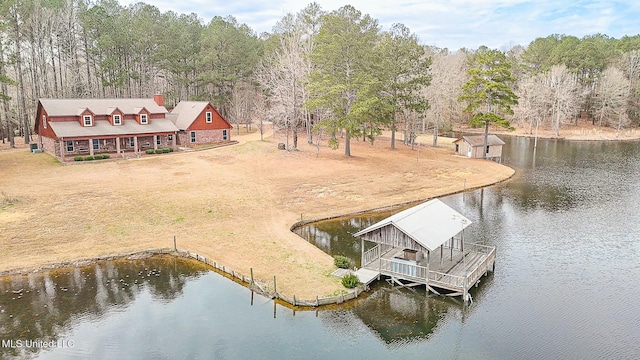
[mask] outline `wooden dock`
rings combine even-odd
[[[465,299],[470,288],[477,284],[482,276],[494,269],[496,251],[495,247],[477,244],[465,244],[464,252],[456,249],[449,248],[444,246],[438,250],[430,252],[428,258],[417,261],[408,261],[401,256],[404,252],[403,248],[386,246],[379,244],[363,254],[363,267],[358,270],[362,275],[361,282],[368,284],[381,275],[388,276],[396,284],[409,287],[420,285],[425,285],[429,291],[449,296],[461,296]]]

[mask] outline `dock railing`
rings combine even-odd
[[[464,289],[465,285],[465,277],[434,271],[429,271],[429,283],[435,286],[447,289]]]
[[[378,244],[372,248],[368,250],[362,255],[361,266],[363,268],[368,265],[375,261],[384,254],[393,248],[392,246],[384,244]]]
[[[481,248],[477,249],[483,251],[476,251],[481,252],[488,254],[480,264],[479,263],[473,271],[467,274],[467,284],[471,285],[476,283],[489,269],[495,261],[496,255],[496,248],[491,246],[487,246],[478,244],[472,244]]]
[[[390,275],[399,275],[406,279],[417,280],[422,283],[426,283],[427,277],[428,272],[429,274],[429,269],[426,267],[404,261],[399,261],[392,259],[381,259],[380,269],[382,273]]]

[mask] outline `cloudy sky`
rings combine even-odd
[[[502,49],[518,44],[526,46],[537,37],[545,37],[552,34],[565,34],[579,37],[600,33],[616,38],[640,34],[640,0],[611,1],[607,0],[396,0],[316,0],[323,10],[330,11],[348,4],[378,20],[383,30],[388,30],[393,23],[402,23],[417,34],[423,44],[456,50],[462,47],[475,49],[482,45]],[[245,23],[257,33],[270,32],[274,24],[286,13],[296,13],[311,1],[274,0],[147,0],[143,2],[155,5],[163,12],[171,10],[180,13],[197,13],[204,23],[208,23],[212,17],[232,15],[241,23]],[[138,1],[118,0],[124,6]]]

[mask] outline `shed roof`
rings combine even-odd
[[[92,137],[101,136],[132,136],[141,134],[158,133],[173,133],[178,131],[175,125],[168,119],[153,119],[148,124],[142,125],[138,124],[135,120],[124,120],[121,125],[117,126],[111,125],[109,121],[105,120],[94,121],[94,126],[82,126],[78,121],[56,121],[48,122],[58,138]]]
[[[471,224],[471,221],[438,199],[433,199],[395,214],[372,225],[354,234],[356,236],[361,236],[365,234],[389,225],[394,226],[415,241],[430,251],[434,250]]]
[[[484,146],[484,135],[467,135],[458,139],[453,143],[463,140],[465,141],[473,146]],[[496,145],[503,145],[506,143],[497,136],[493,134],[489,134],[487,138],[487,145],[491,146]]]
[[[148,99],[113,98],[107,99],[39,99],[40,103],[49,116],[75,116],[87,109],[96,115],[111,115],[116,107],[125,114],[138,114],[143,107],[153,114],[168,113],[167,109],[163,106],[159,106],[152,98]]]

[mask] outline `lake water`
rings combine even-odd
[[[86,267],[0,280],[0,340],[54,340],[57,347],[49,349],[2,346],[0,358],[35,356],[46,359],[103,358],[172,359],[176,358],[229,359],[335,358],[482,359],[636,359],[640,353],[640,290],[637,285],[640,273],[640,142],[568,142],[560,140],[540,140],[534,157],[532,139],[507,137],[503,161],[517,170],[515,177],[507,182],[484,189],[446,197],[442,200],[474,222],[465,232],[465,240],[497,245],[496,271],[471,291],[475,302],[466,308],[454,300],[426,295],[423,289],[412,290],[393,288],[382,282],[367,296],[340,307],[315,311],[295,311],[253,294],[245,288],[192,262],[167,258],[102,263]],[[323,250],[360,259],[360,241],[354,241],[349,234],[370,224],[376,218],[360,217],[319,223],[300,231]]]

